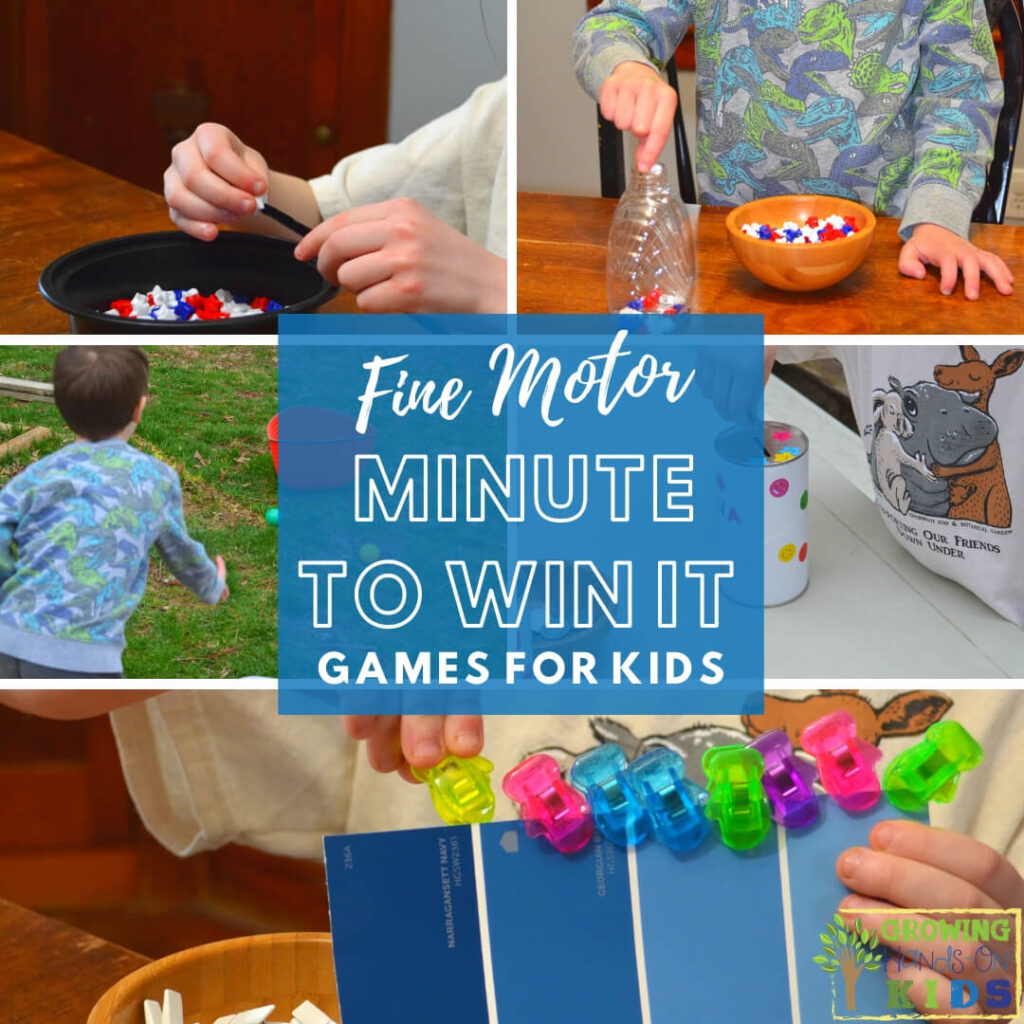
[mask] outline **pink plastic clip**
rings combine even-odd
[[[848,712],[838,711],[824,716],[805,728],[800,735],[800,741],[805,751],[816,758],[822,786],[843,809],[850,811],[863,811],[873,806],[880,798],[881,788],[874,766],[881,757],[881,751],[875,746],[859,738],[853,717]]]
[[[573,853],[583,848],[591,838],[593,831],[593,820],[589,806],[584,796],[564,781],[557,763],[550,755],[536,754],[530,756],[506,774],[501,786],[506,795],[518,805],[527,833],[531,837],[544,836],[561,853]]]

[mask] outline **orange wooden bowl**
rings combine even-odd
[[[788,291],[810,291],[826,288],[842,280],[859,267],[865,258],[873,237],[876,222],[873,214],[866,206],[841,198],[818,195],[791,195],[759,199],[733,209],[727,214],[726,227],[731,245],[746,269],[765,284]],[[789,244],[767,241],[744,234],[740,229],[742,225],[753,222],[779,227],[790,220],[802,226],[809,217],[825,218],[833,214],[853,217],[857,231],[841,239],[815,244]]]
[[[182,994],[185,1024],[211,1024],[219,1016],[273,1003],[270,1020],[290,1021],[291,1010],[308,999],[336,1021],[340,1021],[330,933],[281,933],[238,938],[200,946],[164,957],[136,970],[108,989],[91,1010],[86,1024],[141,1024],[143,999],[152,999],[162,1003],[164,989],[171,988]]]

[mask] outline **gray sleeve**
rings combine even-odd
[[[184,520],[182,494],[179,481],[175,475],[165,511],[164,528],[155,541],[158,552],[175,577],[197,595],[206,604],[217,604],[223,594],[225,583],[218,577],[216,566],[208,556],[203,545],[190,537]]]
[[[675,51],[693,20],[691,0],[605,0],[583,17],[575,32],[573,56],[576,76],[583,88],[597,101],[605,80],[619,64],[628,61],[643,62],[660,72]]]

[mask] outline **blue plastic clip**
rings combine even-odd
[[[654,836],[666,846],[678,851],[687,851],[699,846],[708,832],[708,824],[703,809],[708,800],[708,794],[701,786],[685,777],[685,762],[679,754],[666,748],[655,748],[629,765],[625,775],[639,796],[649,816]]]
[[[640,842],[650,833],[651,821],[626,775],[627,759],[621,748],[617,744],[607,743],[578,756],[570,769],[570,782],[587,797],[591,807],[595,824],[604,836],[618,845],[629,846]]]

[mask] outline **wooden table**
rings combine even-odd
[[[987,280],[983,280],[980,301],[967,303],[961,291],[949,297],[941,296],[935,275],[922,282],[900,276],[896,268],[900,245],[897,220],[881,217],[865,263],[847,279],[824,292],[788,293],[769,288],[752,277],[736,259],[726,237],[724,208],[704,207],[700,212],[697,235],[697,285],[693,303],[694,312],[763,313],[765,334],[957,334],[1024,333],[1024,226],[975,225],[971,238],[977,245],[1000,253],[1018,281],[1013,297],[1001,297]],[[520,193],[518,199],[518,312],[523,313],[606,313],[605,290],[606,241],[615,200],[575,196]]]
[[[0,899],[0,978],[0,1019],[6,1024],[84,1024],[93,1005],[108,988],[127,974],[149,962],[147,958]]]
[[[44,300],[36,287],[41,270],[53,259],[80,246],[122,235],[173,229],[162,196],[111,176],[5,132],[0,132],[0,257],[0,334],[67,333],[70,329],[68,317]],[[342,294],[321,308],[323,312],[356,312],[352,297]]]

